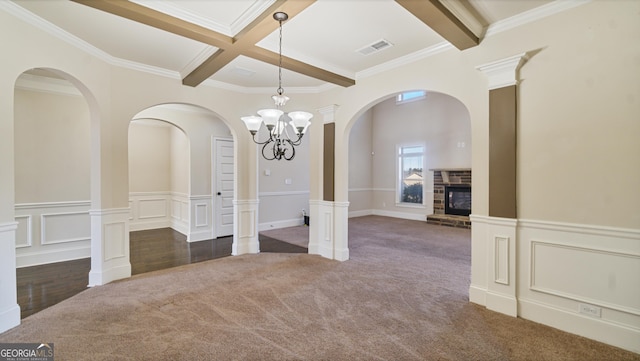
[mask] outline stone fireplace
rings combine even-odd
[[[427,223],[462,228],[471,228],[471,223],[469,217],[471,210],[471,169],[432,169],[434,176],[434,214],[427,216]]]

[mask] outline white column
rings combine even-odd
[[[469,291],[469,301],[485,306],[489,309],[512,316],[518,316],[517,283],[516,271],[517,267],[516,249],[517,219],[513,218],[489,217],[491,216],[474,214],[470,217],[472,224],[472,264],[471,283]],[[517,85],[519,80],[519,69],[528,59],[527,52],[479,66],[476,68],[488,77],[488,91]]]
[[[15,236],[16,237],[17,222],[0,224],[0,291],[0,321],[0,333],[12,328],[20,324],[20,308],[17,302],[16,267]]]
[[[345,261],[349,259],[348,236],[348,212],[349,202],[336,202],[334,204],[334,255],[333,259],[340,261]]]
[[[310,199],[310,216],[309,249],[309,254],[317,254],[326,258],[344,261],[349,259],[348,240],[348,202],[339,202],[327,201],[320,199]],[[334,104],[318,109],[318,112],[323,115],[323,124],[331,123],[335,122],[335,116],[338,106]],[[319,174],[318,179],[324,180],[322,168],[316,170]],[[324,154],[321,147],[318,154]],[[322,157],[316,164],[322,164]],[[322,189],[322,183],[319,188]]]
[[[91,287],[106,284],[115,280],[131,277],[131,272],[129,238],[129,218],[130,212],[129,208],[116,208],[114,209],[106,209],[92,210],[89,212],[91,217],[91,269],[89,275],[89,286]]]
[[[234,226],[232,250],[232,255],[251,254],[259,253],[258,227],[258,213],[259,199],[251,200],[233,201],[234,209]]]

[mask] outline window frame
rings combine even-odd
[[[395,202],[397,207],[420,208],[425,208],[426,190],[424,178],[426,167],[426,143],[422,142],[416,142],[414,143],[409,143],[397,144],[395,148],[396,154],[396,159],[395,172],[396,170]],[[422,203],[417,203],[403,202],[402,200],[403,184],[403,168],[404,162],[401,161],[404,157],[400,150],[407,148],[411,148],[414,147],[422,147],[421,157],[422,155],[422,172],[423,176],[422,185]]]
[[[396,105],[399,105],[408,103],[425,99],[426,97],[426,91],[424,90],[414,90],[412,91],[408,91],[402,92],[396,95]],[[422,95],[412,96],[408,98],[407,99],[407,95],[411,94],[411,95],[415,93],[416,94],[420,94]]]

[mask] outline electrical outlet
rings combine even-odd
[[[593,317],[600,318],[601,316],[601,308],[596,306],[587,304],[581,304],[583,303],[579,304],[579,313],[587,315]]]

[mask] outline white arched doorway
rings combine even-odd
[[[189,242],[213,239],[222,236],[230,236],[233,231],[234,164],[233,155],[233,139],[230,129],[213,111],[189,104],[168,103],[151,107],[136,114],[130,126],[130,161],[141,164],[150,157],[156,159],[155,164],[163,163],[167,166],[154,169],[158,175],[147,180],[149,174],[137,170],[130,173],[130,203],[133,208],[132,230],[157,228],[161,226],[168,226],[186,235]],[[139,138],[148,133],[135,131],[140,126],[148,128],[153,125],[165,137],[164,155],[146,153],[145,159],[131,158],[132,150],[143,151],[146,147],[131,139],[134,136]],[[144,188],[148,191],[155,192],[155,205],[148,210],[155,215],[145,213],[144,206],[152,204],[145,200]],[[226,212],[232,217],[220,217],[221,210]],[[221,174],[225,175],[224,181],[220,181]],[[221,164],[220,157],[227,156]],[[146,142],[151,142],[152,138],[147,137]],[[167,127],[158,127],[163,123]],[[147,222],[154,217],[154,222]]]
[[[93,124],[90,96],[87,90],[69,74],[53,69],[38,68],[26,71],[17,78],[14,88],[14,160],[16,240],[16,290],[22,318],[84,290],[88,283],[92,242],[90,211],[92,202],[92,146],[91,137]],[[60,262],[66,262],[66,267],[74,269],[73,275],[68,275],[64,282],[58,276],[54,281],[46,277],[46,272],[55,272]]]

